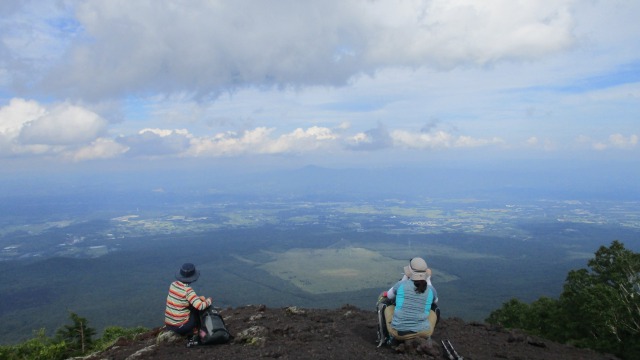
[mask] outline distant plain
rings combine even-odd
[[[160,326],[168,286],[180,264],[194,262],[203,275],[193,286],[200,295],[213,296],[215,306],[225,307],[259,303],[274,307],[294,305],[307,307],[330,308],[349,303],[365,309],[373,309],[377,296],[401,277],[403,267],[412,256],[423,256],[433,270],[433,283],[438,292],[443,315],[461,317],[467,320],[483,320],[490,312],[514,296],[528,302],[542,296],[558,296],[567,271],[584,266],[598,247],[617,239],[638,251],[638,203],[533,200],[504,202],[467,199],[458,201],[433,199],[344,201],[229,201],[167,202],[153,207],[117,208],[99,212],[77,211],[32,213],[25,217],[17,211],[3,218],[4,223],[0,230],[1,270],[5,279],[0,286],[0,321],[6,325],[0,336],[7,343],[29,338],[33,330],[43,327],[50,333],[67,321],[69,310],[86,317],[99,331],[108,326]]]

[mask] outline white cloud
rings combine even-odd
[[[267,153],[304,152],[316,150],[322,147],[328,143],[334,142],[338,137],[328,128],[314,126],[306,130],[299,128],[288,134],[285,134],[281,136],[274,141],[271,141],[264,145],[263,151]]]
[[[48,73],[46,82],[49,89],[79,97],[117,96],[127,91],[173,93],[184,91],[205,95],[245,86],[303,86],[321,84],[342,85],[355,75],[372,73],[383,68],[400,66],[450,68],[470,64],[483,65],[503,60],[530,60],[566,49],[574,43],[571,0],[541,1],[494,0],[490,1],[453,0],[409,1],[383,0],[374,2],[356,0],[346,1],[330,0],[318,2],[241,0],[230,2],[192,1],[181,3],[160,0],[152,2],[113,0],[74,2],[77,25],[66,36],[60,33],[58,42],[50,39],[46,43],[61,43],[57,48],[66,49],[66,54],[57,58],[57,66]],[[31,57],[24,47],[14,46],[10,51],[16,58]]]
[[[547,137],[542,139],[535,136],[530,136],[524,143],[524,147],[532,149],[538,149],[542,150],[546,152],[554,152],[560,149],[557,143]],[[584,139],[580,140],[581,139],[576,139],[576,143],[579,144],[585,141]]]
[[[83,161],[99,159],[106,159],[118,157],[128,151],[129,148],[111,139],[102,138],[98,138],[89,145],[72,152],[69,152],[66,156],[75,161]]]
[[[497,145],[504,144],[505,141],[497,137],[489,139],[480,139],[465,135],[455,136],[444,131],[436,131],[427,133],[423,132],[413,132],[402,130],[396,130],[391,132],[391,136],[396,146],[415,149],[431,149],[454,148],[464,148],[479,147],[491,145]]]
[[[591,138],[588,136],[582,134],[576,137],[576,142],[580,144],[583,144],[591,142]]]
[[[533,136],[526,140],[526,144],[529,146],[534,146],[538,145],[539,141],[539,139],[537,137]]]
[[[630,149],[635,147],[638,143],[638,136],[634,134],[626,137],[621,134],[613,134],[609,136],[609,142],[613,147],[623,149]]]
[[[583,135],[578,136],[576,143],[580,145],[585,145],[590,146],[593,150],[601,151],[614,148],[615,149],[630,150],[635,149],[638,144],[639,140],[639,135],[633,134],[627,136],[617,133],[611,135],[605,140],[595,140],[590,137]]]
[[[291,131],[274,127],[259,126],[242,131],[230,131],[201,135],[192,134],[189,129],[165,129],[157,127],[145,127],[130,135],[108,136],[108,122],[90,110],[66,102],[44,106],[34,101],[14,98],[5,106],[0,108],[0,153],[4,156],[23,156],[28,155],[51,156],[78,161],[119,157],[137,158],[184,157],[229,157],[268,154],[330,154],[353,151],[383,151],[396,148],[417,151],[440,149],[493,147],[509,148],[507,141],[499,136],[475,136],[471,134],[460,134],[460,129],[439,130],[439,123],[433,123],[421,130],[399,129],[389,129],[380,123],[370,130],[350,133],[351,124],[347,122],[336,123],[334,128],[313,125],[305,128],[299,127]],[[598,141],[584,135],[577,138],[575,144],[582,145],[598,150],[613,149],[635,149],[638,143],[638,136],[617,133]],[[561,150],[552,139],[532,136],[524,142],[529,148],[550,151]]]
[[[274,128],[259,127],[252,130],[247,130],[240,134],[233,132],[220,133],[210,137],[195,137],[191,139],[191,146],[186,155],[191,156],[234,156],[250,154],[270,154],[303,153],[325,148],[336,143],[338,136],[329,128],[314,126],[305,130],[300,128],[288,133],[275,137],[271,135],[275,132]]]
[[[34,119],[23,124],[19,137],[20,142],[26,144],[72,145],[85,143],[93,140],[103,133],[106,129],[108,122],[96,114],[83,108],[65,103],[55,106],[41,116]]]
[[[357,134],[346,139],[347,147],[352,150],[379,150],[392,147],[393,145],[393,139],[390,133],[386,127],[379,123],[377,127]]]
[[[573,44],[571,5],[572,1],[517,1],[502,0],[484,1],[463,0],[419,1],[381,1],[364,10],[364,14],[370,18],[368,25],[381,25],[373,40],[378,43],[367,48],[375,59],[386,65],[392,64],[417,66],[432,64],[446,68],[450,68],[467,63],[484,64],[505,59],[534,59],[546,54],[565,49]]]
[[[339,124],[336,129],[340,131],[349,129],[351,126],[352,125],[348,122],[343,122]]]
[[[139,131],[140,136],[141,135],[145,135],[143,134],[148,133],[154,134],[160,137],[167,137],[175,134],[179,135],[188,136],[189,134],[188,130],[184,129],[178,129],[172,130],[153,128],[155,129],[147,128],[146,128]]]
[[[0,136],[1,136],[10,141],[15,140],[19,135],[25,124],[40,118],[46,114],[46,110],[35,101],[16,98],[12,98],[8,105],[0,108]]]
[[[418,133],[401,130],[393,131],[391,136],[396,144],[410,148],[422,149],[433,148],[444,148],[451,147],[453,140],[453,136],[450,134],[443,131],[437,131],[433,133]]]
[[[494,137],[490,139],[481,139],[473,138],[469,136],[459,136],[454,143],[454,147],[464,147],[462,148],[471,147],[479,147],[483,146],[492,145],[505,144],[504,140],[498,137]]]
[[[35,84],[42,75],[63,57],[70,43],[80,29],[69,6],[73,1],[25,1],[3,0],[0,6],[0,47],[0,84],[14,85],[23,91]]]
[[[269,134],[275,130],[262,127],[251,130],[244,131],[242,135],[232,132],[221,133],[211,137],[198,137],[191,139],[191,145],[187,155],[196,156],[225,156],[240,155],[245,153],[250,149],[257,150],[261,144],[267,141]]]
[[[365,133],[360,132],[354,135],[348,139],[349,142],[355,145],[357,145],[361,143],[370,143],[371,141],[369,136]]]
[[[608,148],[608,146],[606,143],[600,142],[596,142],[592,144],[593,149],[600,151],[604,150]]]
[[[37,154],[50,153],[56,153],[63,151],[65,147],[82,145],[91,142],[106,131],[108,123],[98,115],[84,108],[67,103],[56,104],[46,108],[35,101],[14,98],[5,106],[0,109],[0,150],[4,155],[31,153]]]
[[[177,129],[173,130],[153,128],[145,128],[134,135],[128,136],[122,136],[117,139],[117,142],[128,148],[127,155],[131,157],[147,157],[170,156],[178,155],[188,150],[190,142],[193,137],[186,129]]]

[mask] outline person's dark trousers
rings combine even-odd
[[[200,316],[199,311],[193,308],[190,308],[190,313],[189,320],[185,323],[178,327],[166,325],[167,329],[172,331],[180,335],[188,335],[192,334],[194,328],[200,328]]]

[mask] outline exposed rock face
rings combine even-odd
[[[480,323],[468,323],[456,318],[442,318],[431,340],[417,339],[390,346],[376,348],[376,315],[374,311],[366,311],[347,305],[339,309],[302,309],[295,307],[272,309],[260,305],[221,310],[221,314],[234,338],[229,344],[221,345],[186,347],[187,340],[157,328],[133,341],[119,341],[105,352],[87,357],[92,360],[105,359],[248,359],[267,358],[290,359],[354,359],[385,358],[394,359],[405,358],[442,359],[447,357],[441,340],[449,340],[463,359],[570,359],[593,360],[616,359],[615,357],[555,343],[528,335],[516,330],[505,330]]]
[[[244,344],[260,346],[264,346],[267,340],[267,336],[269,332],[269,329],[263,326],[256,325],[249,328],[245,329],[238,333],[235,337],[234,342],[240,344]]]

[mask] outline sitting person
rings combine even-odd
[[[178,280],[171,283],[166,303],[165,316],[165,324],[167,329],[175,332],[181,335],[189,335],[197,331],[200,326],[200,310],[204,310],[212,304],[212,299],[197,295],[190,285],[199,278],[200,272],[196,270],[195,266],[190,263],[184,263],[180,270],[174,277]]]
[[[426,279],[427,285],[432,286],[431,279],[432,272],[430,268],[428,268],[425,261],[421,258],[413,258],[409,261],[409,265],[403,267],[403,271],[404,269],[403,275],[400,281],[408,280],[411,274],[412,270],[412,262],[416,261],[421,263],[415,266],[422,266],[422,262],[424,262],[424,266],[427,267],[426,275]],[[437,305],[438,300],[437,295],[433,301],[430,309],[436,312],[439,322],[440,312]],[[388,293],[393,292],[393,288],[389,289],[389,290],[382,293],[381,296],[388,299]],[[390,299],[386,303],[394,303]]]
[[[395,305],[389,305],[384,310],[387,331],[395,340],[407,340],[417,337],[430,338],[436,325],[437,315],[432,306],[437,300],[437,293],[434,287],[428,283],[430,272],[425,261],[421,258],[413,258],[405,269],[405,274],[408,278],[398,282],[387,292],[386,297],[391,300],[395,300]]]

